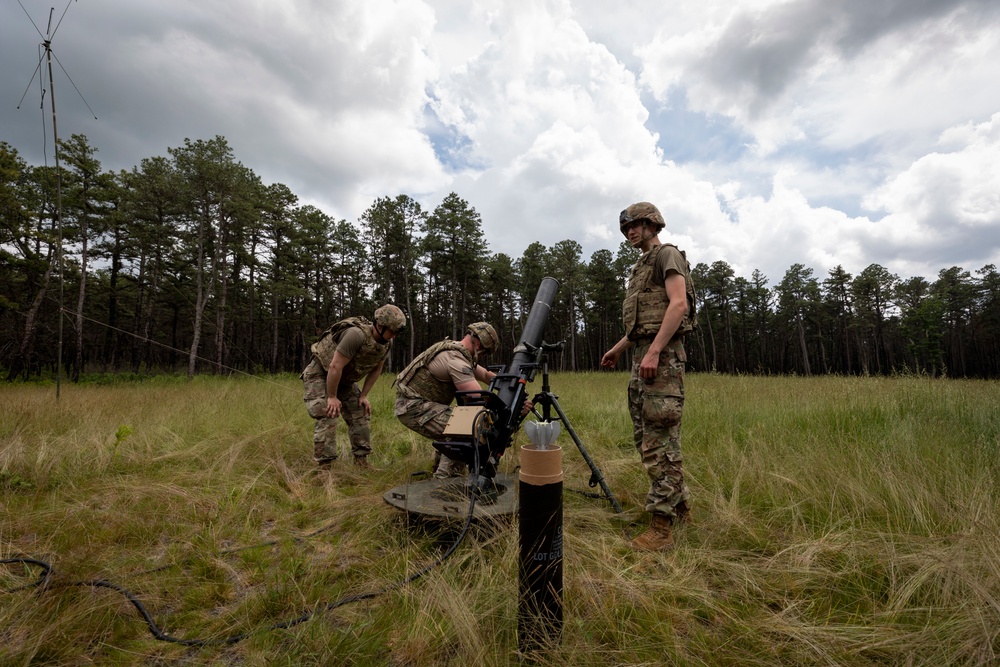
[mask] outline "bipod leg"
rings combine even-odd
[[[553,407],[560,418],[584,459],[590,468],[592,474],[590,486],[599,485],[606,497],[611,503],[616,513],[622,513],[623,509],[607,484],[602,472],[587,451],[555,397],[549,393],[544,400]]]

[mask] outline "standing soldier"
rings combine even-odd
[[[634,443],[651,482],[645,509],[652,515],[649,528],[629,543],[632,548],[644,550],[669,550],[673,545],[672,524],[689,520],[689,493],[683,478],[680,434],[684,395],[684,365],[686,361],[683,339],[694,327],[694,289],[685,253],[672,244],[662,244],[657,235],[666,226],[658,209],[651,203],[640,201],[620,213],[620,229],[630,244],[641,253],[631,270],[623,306],[625,336],[602,356],[601,366],[613,368],[624,350],[634,346],[631,376],[628,388],[628,405],[633,424]]]
[[[451,405],[458,391],[481,391],[480,382],[489,383],[496,374],[478,364],[480,354],[488,354],[498,346],[499,340],[494,328],[484,321],[470,324],[460,342],[447,339],[434,344],[415,358],[396,378],[397,392],[395,413],[400,422],[412,430],[433,440],[440,438],[453,412]],[[434,476],[440,478],[462,475],[466,473],[466,464],[436,453]]]
[[[327,468],[337,459],[336,430],[338,418],[342,415],[347,425],[354,463],[363,469],[372,469],[367,458],[371,452],[370,435],[371,406],[367,397],[380,375],[391,348],[391,342],[405,325],[406,319],[402,311],[394,305],[388,304],[376,309],[373,323],[363,317],[351,317],[334,324],[311,347],[313,358],[301,375],[305,387],[304,400],[310,416],[316,419],[314,433],[314,459],[321,468]],[[357,384],[362,377],[365,381],[360,389]]]

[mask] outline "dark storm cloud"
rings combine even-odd
[[[802,0],[774,5],[761,10],[744,10],[734,14],[716,41],[693,67],[693,75],[706,77],[719,90],[742,91],[741,97],[749,100],[749,115],[754,118],[826,53],[832,51],[846,60],[858,57],[867,47],[890,35],[912,30],[915,39],[919,39],[922,27],[934,22],[949,21],[955,24],[955,40],[959,39],[958,25],[964,27],[965,33],[974,32],[985,17],[1000,15],[1000,2],[989,0]]]
[[[387,19],[356,3],[212,3],[187,1],[126,3],[88,0],[70,4],[51,46],[66,70],[54,71],[59,138],[86,134],[105,170],[129,169],[148,156],[163,155],[189,138],[193,140],[225,136],[237,158],[266,180],[284,182],[305,199],[335,204],[353,212],[364,188],[380,192],[385,181],[420,181],[435,171],[434,154],[414,119],[424,94],[426,62],[418,48],[426,38],[429,11],[413,3]],[[40,84],[37,74],[20,111],[14,109],[38,62],[40,35],[14,0],[0,4],[0,92],[9,106],[2,110],[2,135],[31,165],[53,160],[51,113],[39,111]],[[50,5],[36,0],[21,0],[40,32],[47,32]],[[68,5],[62,0],[55,21]]]
[[[845,56],[852,57],[867,46],[886,35],[913,27],[918,28],[927,21],[936,21],[951,17],[959,24],[972,29],[986,17],[1000,15],[1000,3],[989,0],[843,0],[826,4],[818,1],[814,3],[818,11],[826,9],[839,18],[841,25],[835,36],[835,42],[838,49]]]

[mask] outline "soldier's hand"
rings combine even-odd
[[[520,415],[522,417],[526,416],[531,410],[533,406],[533,402],[529,400],[525,400]]]
[[[616,364],[620,355],[621,354],[612,349],[605,353],[602,358],[601,363],[601,367],[613,368]]]
[[[326,413],[327,417],[333,418],[339,416],[341,409],[341,401],[335,397],[328,397]]]
[[[640,376],[644,379],[652,379],[656,377],[659,359],[659,353],[649,349],[644,356],[641,363],[639,371]]]
[[[362,394],[359,398],[358,404],[363,410],[366,417],[371,417],[371,406],[369,401],[367,397]]]

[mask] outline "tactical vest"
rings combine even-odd
[[[658,332],[668,305],[669,300],[664,287],[655,285],[653,281],[653,275],[657,257],[661,249],[667,246],[678,249],[674,244],[663,244],[656,246],[639,258],[632,268],[623,305],[623,322],[626,335],[630,340],[653,336]],[[679,325],[675,336],[683,336],[692,331],[696,324],[696,307],[694,286],[690,274],[690,265],[683,250],[679,252],[684,260],[684,276],[688,307],[688,311]]]
[[[391,344],[378,344],[372,333],[372,323],[364,317],[352,317],[338,322],[325,331],[317,342],[311,346],[311,351],[323,366],[324,369],[328,369],[344,332],[352,327],[360,328],[364,334],[364,342],[356,354],[342,371],[341,384],[356,383],[369,374],[388,354]]]
[[[405,396],[412,398],[418,398],[446,405],[450,404],[455,398],[456,390],[453,382],[443,382],[434,377],[427,366],[437,354],[447,350],[459,351],[469,362],[474,369],[476,363],[471,353],[459,342],[447,339],[433,345],[416,357],[396,378],[396,383],[400,392]]]

